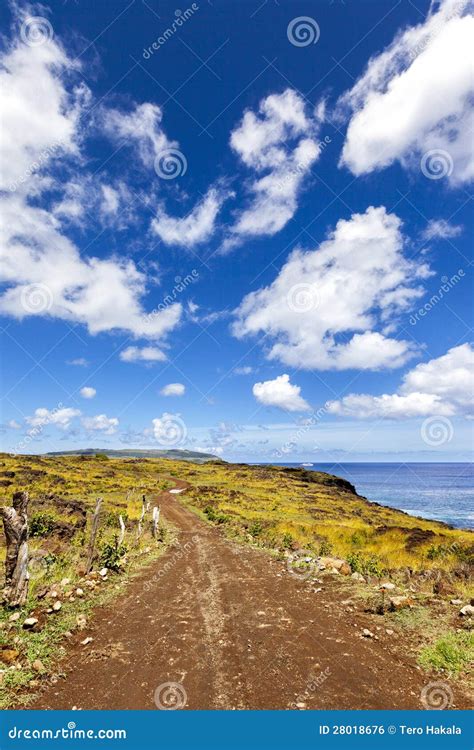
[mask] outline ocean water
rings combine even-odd
[[[474,464],[470,463],[349,463],[335,464],[327,463],[319,464],[315,463],[304,468],[334,474],[348,480],[355,486],[358,493],[370,500],[402,510],[412,515],[448,523],[458,528],[474,529]],[[280,464],[298,468],[302,463]]]

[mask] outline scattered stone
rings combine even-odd
[[[76,618],[76,625],[79,629],[83,630],[86,627],[87,623],[87,619],[85,615],[83,614],[78,614]]]
[[[461,599],[452,599],[450,602],[451,605],[459,606],[463,603]]]
[[[85,586],[87,586],[89,588],[94,589],[96,586],[96,582],[93,580],[86,580],[85,582]]]
[[[306,709],[307,705],[305,702],[298,702],[295,704],[297,709],[301,710]]]
[[[62,603],[60,601],[56,601],[53,605],[52,609],[53,609],[54,612],[56,612],[60,611],[62,607]]]
[[[38,673],[43,673],[46,671],[44,666],[40,659],[36,659],[31,665],[33,670]]]
[[[433,592],[438,595],[443,596],[447,596],[455,594],[455,590],[452,584],[447,580],[442,578],[434,584],[433,588]]]
[[[459,611],[460,616],[467,617],[474,615],[474,607],[470,604],[463,606],[463,608]]]
[[[83,641],[79,642],[81,643],[81,645],[85,646],[92,642],[93,640],[93,638],[89,636],[90,637],[86,637]]]
[[[28,630],[33,628],[37,625],[39,621],[36,617],[29,617],[24,620],[23,624],[23,628]]]
[[[105,566],[104,568],[103,568],[99,571],[99,575],[103,578],[107,576],[108,570]]]
[[[358,572],[354,572],[351,576],[352,579],[360,582],[364,582],[365,584],[365,579],[363,575],[362,574]]]
[[[21,615],[20,614],[19,612],[14,612],[9,618],[9,622],[15,622],[19,620]]]
[[[51,590],[48,595],[51,598],[57,598],[58,596],[58,592],[54,590]]]
[[[3,646],[0,650],[0,660],[3,664],[10,665],[15,662],[19,655],[19,651],[13,648],[9,648],[8,646]]]
[[[60,585],[63,587],[64,587],[68,586],[71,582],[71,579],[69,578],[63,578],[61,581]]]
[[[73,633],[69,631],[67,631],[64,633],[64,637],[68,639],[72,638],[73,637]]]
[[[369,630],[366,628],[365,627],[362,631],[362,633],[363,637],[368,638],[374,638],[374,634]]]
[[[338,575],[340,574],[338,569],[334,567],[328,569],[328,572],[332,574]]]
[[[346,561],[342,559],[333,557],[321,557],[319,560],[319,564],[324,568],[329,569],[333,568],[339,571],[339,570],[343,565],[347,565]]]
[[[397,587],[391,582],[386,582],[382,584],[381,583],[380,589],[383,590],[393,590]]]
[[[397,611],[409,607],[413,605],[413,600],[411,597],[404,595],[396,596],[390,598],[389,603],[391,610]]]
[[[395,632],[391,629],[388,629],[388,627],[385,631],[387,635],[393,635],[394,633]]]
[[[347,576],[351,574],[351,568],[348,563],[344,562],[339,569],[339,573],[343,575]]]
[[[84,595],[84,591],[82,588],[78,587],[75,591],[75,593],[77,597],[83,597]]]

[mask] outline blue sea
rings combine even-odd
[[[355,486],[358,493],[370,500],[402,510],[412,515],[445,522],[458,528],[474,529],[474,464],[470,463],[344,463],[340,464],[322,463],[316,463],[304,467],[310,470],[321,471],[333,474],[348,480]],[[280,464],[299,468],[302,463]]]

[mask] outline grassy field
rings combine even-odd
[[[200,464],[165,459],[109,458],[103,456],[14,457],[0,454],[0,482],[3,504],[10,505],[13,492],[27,489],[31,497],[29,506],[31,579],[29,600],[17,621],[11,622],[11,610],[0,610],[0,659],[6,651],[18,651],[22,669],[6,668],[0,675],[0,705],[8,705],[13,691],[27,684],[34,686],[41,668],[32,666],[38,659],[45,671],[49,670],[81,613],[88,614],[99,602],[118,594],[138,569],[163,552],[174,531],[162,525],[158,541],[151,537],[151,511],[144,521],[142,538],[136,539],[143,494],[153,507],[160,492],[173,487],[175,478],[187,481],[190,487],[180,500],[232,538],[264,548],[281,557],[301,548],[317,555],[334,555],[346,559],[353,571],[362,573],[370,583],[388,575],[417,594],[416,606],[407,612],[394,614],[406,629],[427,636],[420,643],[420,662],[425,668],[438,669],[454,674],[464,671],[472,648],[472,634],[464,624],[460,633],[448,600],[455,597],[469,602],[473,544],[473,534],[421,519],[367,501],[356,494],[350,484],[330,475],[298,469],[226,464],[218,461]],[[98,496],[103,498],[94,569],[117,567],[117,574],[110,574],[106,583],[87,590],[85,596],[74,596],[75,586],[83,587],[91,514]],[[40,633],[25,632],[20,626],[27,615],[44,609],[43,592],[55,591],[63,602],[61,612],[47,617]],[[125,522],[126,532],[123,549],[116,549],[120,514]],[[0,563],[5,555],[3,534],[0,539]],[[436,618],[429,606],[434,595],[437,603]],[[361,588],[360,597],[367,596],[367,589]]]

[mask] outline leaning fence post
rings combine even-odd
[[[5,565],[5,585],[3,593],[4,601],[10,606],[14,607],[23,605],[27,599],[29,582],[28,563],[28,525],[27,510],[29,499],[28,492],[14,492],[12,507],[3,506],[0,510],[3,520],[7,546]]]
[[[137,540],[139,540],[142,534],[142,529],[143,523],[147,509],[147,504],[145,495],[143,495],[142,498],[142,510],[139,518],[137,530]]]
[[[124,540],[125,532],[125,524],[123,520],[122,515],[119,515],[120,533],[118,541],[118,546],[121,546]]]
[[[102,502],[102,498],[98,497],[96,503],[96,505],[92,521],[91,535],[90,539],[86,569],[86,573],[89,573],[92,567],[94,554],[95,544],[99,522],[99,518],[100,510]]]
[[[157,538],[158,524],[159,522],[160,510],[159,506],[155,506],[153,509],[152,522],[152,534],[155,539]]]

